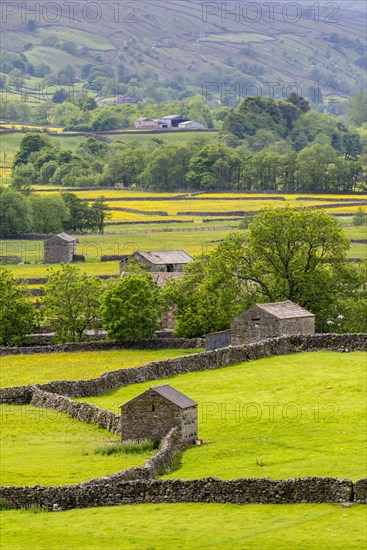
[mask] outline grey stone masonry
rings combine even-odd
[[[354,485],[354,501],[360,503],[367,503],[367,478],[365,478],[358,480]]]
[[[142,479],[127,481],[122,471],[121,474],[116,474],[74,485],[46,487],[39,486],[29,487],[0,487],[0,496],[17,508],[24,508],[36,505],[52,510],[54,504],[58,504],[62,510],[102,506],[109,506],[129,504],[194,502],[208,503],[259,504],[315,503],[335,503],[350,502],[353,497],[353,483],[349,480],[324,477],[311,477],[283,480],[274,480],[266,478],[247,478],[232,480],[223,480],[216,478],[208,478],[192,480],[152,480]]]
[[[187,443],[193,442],[197,437],[198,426],[197,415],[197,403],[188,398],[167,384],[155,387],[149,389],[128,402],[121,406],[121,431],[122,439],[126,440],[131,439],[136,440],[149,439],[153,439],[166,435],[174,426],[180,426],[183,441]]]
[[[290,335],[313,335],[315,332],[315,316],[291,301],[286,301],[267,304],[259,304],[255,305],[235,318],[231,325],[231,345],[241,345],[260,341],[268,338],[272,338]]]
[[[73,262],[74,256],[76,253],[76,247],[77,239],[72,237],[65,233],[60,233],[60,234],[52,236],[48,238],[44,241],[44,264],[63,263],[69,263]]]

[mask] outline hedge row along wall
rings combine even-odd
[[[216,478],[207,478],[195,480],[152,480],[146,479],[126,480],[123,472],[75,485],[47,487],[40,486],[28,487],[0,487],[0,497],[5,499],[16,508],[26,508],[36,504],[51,511],[56,503],[62,510],[103,506],[150,503],[182,503],[187,502],[251,504],[323,503],[360,502],[365,504],[366,500],[358,500],[366,486],[367,479],[359,480],[354,484],[348,479],[341,480],[327,477],[310,477],[282,480],[275,480],[264,478],[247,478],[232,480],[223,480]]]

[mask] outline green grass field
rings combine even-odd
[[[191,373],[163,380],[195,400],[199,403],[199,436],[205,440],[206,445],[192,447],[183,454],[181,467],[166,477],[189,479],[210,476],[225,478],[250,477],[269,477],[276,479],[317,475],[358,478],[366,475],[366,368],[365,354],[359,352],[344,354],[333,352],[314,352],[262,359],[217,370]],[[119,406],[151,386],[152,381],[117,389],[99,397],[80,399],[117,412]]]
[[[18,278],[43,278],[47,277],[49,269],[58,269],[59,265],[29,264],[17,264],[19,265],[8,266],[9,270]],[[115,275],[119,274],[119,264],[116,262],[103,262],[79,263],[73,264],[79,267],[82,273],[85,273],[90,276],[101,275]],[[32,256],[31,252],[27,252],[27,257],[31,262]]]
[[[179,143],[186,143],[198,141],[204,145],[218,140],[218,132],[215,131],[211,132],[194,132],[190,131],[182,132],[141,134],[132,131],[128,134],[120,134],[109,136],[115,141],[142,147],[148,147],[155,144],[154,139],[158,139],[168,144]]]
[[[102,255],[119,255],[132,253],[137,250],[183,249],[193,255],[198,255],[212,250],[228,233],[228,229],[222,229],[215,231],[204,231],[208,224],[202,224],[203,231],[181,231],[177,232],[165,231],[151,233],[145,232],[138,232],[134,233],[130,226],[115,226],[116,233],[107,233],[103,235],[78,235],[77,253],[85,256],[86,264],[80,264],[81,269],[89,274],[111,274],[118,273],[118,262],[98,263]],[[43,258],[43,241],[11,240],[0,240],[0,255],[19,255],[27,265],[8,266],[11,271],[19,276],[32,277],[45,276],[48,266],[40,265],[32,265],[33,262],[41,262]],[[367,258],[367,244],[352,243],[346,256],[363,258]],[[365,227],[345,227],[346,235],[350,238],[365,238]],[[135,228],[139,228],[145,231],[150,227],[136,224]],[[222,226],[226,226],[229,222],[220,222]],[[185,224],[186,229],[190,229],[190,224]],[[217,226],[213,222],[210,226]],[[200,228],[199,223],[194,226]],[[156,224],[155,229],[160,228]],[[120,234],[119,231],[127,231]]]
[[[76,483],[118,472],[119,470],[142,464],[153,452],[142,454],[115,454],[108,456],[94,453],[96,449],[118,441],[119,437],[93,425],[69,418],[67,415],[44,409],[28,406],[22,406],[2,405],[1,418],[1,452],[0,475],[2,485],[56,485]]]
[[[15,550],[63,550],[75,548],[83,550],[169,550],[175,549],[186,550],[206,549],[231,550],[302,550],[328,550],[365,549],[366,531],[365,515],[366,511],[362,504],[347,508],[337,504],[305,505],[228,505],[191,503],[187,504],[150,504],[119,507],[86,509],[55,513],[26,511],[3,511],[1,521],[3,531],[0,548]]]
[[[187,355],[201,351],[200,349],[190,349],[134,350],[123,349],[119,350],[68,352],[51,354],[45,353],[30,355],[7,356],[1,357],[0,378],[0,388],[48,382],[54,380],[72,380],[93,378],[109,371],[140,366],[150,362]]]

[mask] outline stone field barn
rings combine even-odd
[[[180,426],[182,431],[182,440],[186,443],[194,442],[197,437],[198,424],[197,415],[197,403],[168,384],[162,384],[164,385],[154,386],[121,406],[121,419],[122,425],[121,434],[123,440],[134,440],[153,439],[165,436],[170,430],[176,426]]]
[[[257,304],[247,310],[235,318],[231,325],[231,345],[241,345],[259,341],[264,339],[294,334],[307,335],[311,335],[315,333],[315,316],[311,313],[293,302],[289,301],[271,303]]]

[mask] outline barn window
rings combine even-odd
[[[152,404],[152,412],[156,411],[155,410],[155,406],[156,405]]]
[[[167,272],[173,272],[174,270],[174,268],[172,264],[167,264]]]

